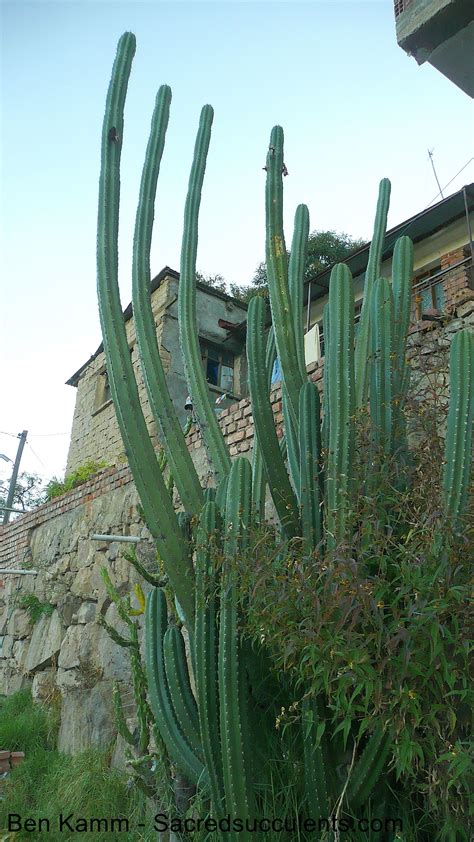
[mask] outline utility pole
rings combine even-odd
[[[16,455],[9,487],[8,496],[7,498],[3,520],[4,525],[8,523],[10,517],[10,513],[17,481],[19,467],[23,451],[27,436],[27,431],[23,430],[21,434],[18,434],[18,438],[20,439]]]
[[[427,149],[428,153],[431,163],[439,191],[439,196],[440,194],[443,200],[444,196],[438,179],[434,164],[433,155],[434,149],[431,150]]]

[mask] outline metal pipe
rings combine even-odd
[[[134,536],[110,535],[93,534],[89,536],[91,540],[110,542],[115,542],[136,543],[141,542],[142,538]]]
[[[471,259],[474,263],[474,247],[469,212],[466,190],[466,186],[463,186],[463,193],[464,203],[466,218],[469,240],[471,256]]]
[[[39,571],[35,570],[27,570],[13,569],[7,568],[5,569],[0,569],[0,574],[5,575],[3,574],[24,575],[38,575]]]

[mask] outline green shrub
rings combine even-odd
[[[46,498],[48,501],[60,496],[85,482],[102,469],[107,467],[107,463],[103,461],[99,462],[89,461],[66,476],[64,480],[62,481],[55,477],[48,484],[45,490]]]
[[[49,603],[41,602],[35,594],[27,594],[20,599],[19,604],[20,607],[28,612],[32,623],[36,623],[40,618],[41,616],[53,614],[54,606]]]

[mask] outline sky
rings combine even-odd
[[[271,127],[279,123],[285,130],[285,232],[290,242],[294,211],[301,201],[309,206],[311,229],[334,230],[370,240],[379,180],[387,176],[393,184],[388,226],[394,226],[436,201],[438,189],[428,155],[431,149],[439,180],[447,195],[474,180],[472,100],[427,63],[420,67],[397,46],[392,0],[311,2],[226,2],[116,2],[112,0],[72,2],[0,2],[1,28],[1,327],[0,452],[13,460],[21,430],[29,430],[21,468],[47,478],[64,475],[76,390],[64,383],[97,348],[101,340],[95,286],[96,216],[101,129],[106,93],[118,38],[127,29],[137,36],[137,49],[128,90],[123,143],[119,258],[120,288],[124,308],[131,299],[131,246],[141,170],[156,93],[162,83],[170,84],[173,94],[169,129],[159,178],[151,261],[153,276],[166,265],[178,270],[184,202],[200,108],[211,102],[215,115],[201,208],[197,269],[207,274],[221,273],[228,282],[248,284],[264,253],[264,165]],[[9,477],[12,465],[0,458],[0,480]]]

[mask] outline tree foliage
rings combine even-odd
[[[308,239],[308,248],[305,273],[305,281],[313,278],[319,273],[338,262],[344,262],[351,253],[358,249],[364,244],[363,240],[355,239],[344,233],[339,233],[330,230],[320,231],[315,230],[311,233]],[[265,262],[260,262],[256,268],[250,284],[242,285],[227,282],[221,274],[207,275],[200,272],[195,273],[198,282],[211,288],[231,295],[246,304],[252,296],[259,295],[268,298],[268,282]]]
[[[43,479],[38,475],[24,471],[18,477],[12,503],[12,508],[19,509],[25,512],[30,510],[42,504],[45,500],[45,484]],[[0,480],[0,506],[6,505],[9,487],[9,480]],[[4,510],[1,511],[2,518]],[[10,519],[14,517],[13,512]]]

